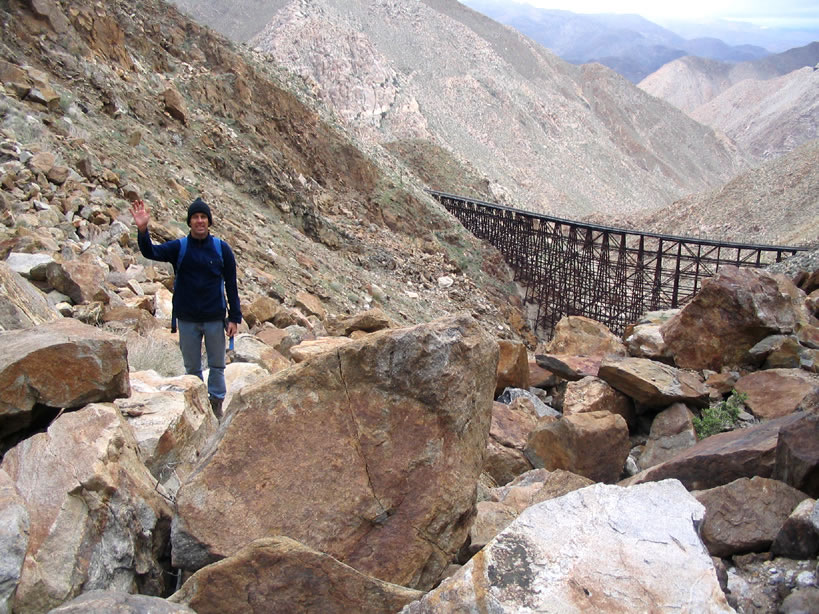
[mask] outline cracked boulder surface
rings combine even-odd
[[[379,579],[414,588],[429,589],[466,538],[488,436],[498,352],[497,345],[469,315],[457,315],[410,328],[386,330],[318,356],[242,391],[231,403],[219,436],[177,495],[178,512],[172,532],[174,565],[192,570],[229,556],[254,539],[278,535],[290,537]]]

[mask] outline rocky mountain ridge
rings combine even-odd
[[[422,2],[281,2],[273,21],[250,43],[315,84],[317,94],[363,138],[407,155],[402,159],[416,175],[440,177],[441,183],[430,187],[453,193],[464,176],[476,176],[483,189],[475,196],[536,211],[576,218],[597,211],[629,211],[655,208],[686,194],[722,184],[748,162],[733,146],[641,93],[616,74],[600,66],[573,67],[517,33],[452,0]],[[445,166],[452,166],[454,175],[443,178],[437,169],[442,150],[448,152]],[[250,6],[246,3],[241,14],[249,14]]]
[[[752,44],[730,45],[716,38],[702,36],[686,39],[668,29],[635,14],[616,14],[612,13],[580,14],[567,11],[538,8],[521,3],[502,3],[491,0],[467,0],[465,4],[500,22],[516,29],[568,61],[577,64],[598,62],[616,71],[635,84],[667,63],[688,55],[729,62],[741,62],[765,57],[770,53],[762,47]]]

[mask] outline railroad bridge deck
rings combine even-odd
[[[721,266],[763,267],[808,248],[731,243],[642,232],[577,222],[431,190],[432,195],[474,235],[488,242],[500,251],[514,272],[516,281],[525,288],[525,299],[539,334],[549,338],[559,319],[566,315],[582,315],[606,324],[616,334],[622,334],[626,326],[637,321],[645,312],[682,306],[697,293],[705,279],[715,274]]]

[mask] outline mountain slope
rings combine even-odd
[[[597,211],[652,209],[687,194],[721,185],[746,163],[728,143],[676,111],[637,90],[618,75],[601,67],[576,67],[566,63],[533,42],[452,0],[407,1],[403,3],[327,0],[307,1],[294,0],[279,10],[274,19],[251,44],[314,84],[320,97],[363,138],[401,150],[400,142],[423,140],[450,151],[453,157],[482,176],[490,192],[476,195],[533,210],[578,217]],[[430,174],[417,156],[407,162],[419,175]],[[450,192],[454,180],[431,187]]]
[[[500,22],[510,26],[572,63],[599,62],[615,70],[630,80],[636,83],[668,62],[685,55],[700,55],[713,59],[737,62],[764,57],[770,53],[761,47],[752,45],[729,45],[713,37],[698,37],[688,40],[663,27],[637,15],[629,14],[579,14],[566,11],[535,8],[526,4],[499,2],[495,0],[465,0],[467,5]]]
[[[664,232],[674,229],[675,235],[704,237],[717,240],[784,245],[816,245],[819,232],[819,140],[813,140],[785,155],[767,162],[758,168],[740,175],[718,190],[684,198],[665,208],[643,216],[631,216],[628,221],[629,225],[649,231]]]
[[[691,117],[726,134],[747,151],[759,158],[765,159],[779,156],[806,142],[819,137],[819,71],[806,67],[783,76],[763,81],[747,79],[738,83],[703,105],[690,112]]]
[[[239,288],[245,308],[259,297],[271,297],[291,306],[302,291],[313,295],[330,314],[340,316],[378,305],[398,324],[417,323],[457,311],[470,311],[497,334],[527,335],[510,275],[499,254],[474,239],[383,151],[368,156],[351,136],[322,118],[303,83],[178,14],[173,7],[155,0],[114,0],[92,7],[79,0],[67,0],[58,4],[0,6],[0,157],[4,163],[0,202],[0,256],[13,251],[51,251],[56,259],[99,258],[119,265],[138,262],[127,205],[130,198],[143,197],[153,212],[153,234],[163,240],[183,235],[186,206],[199,194],[212,205],[216,234],[231,243],[239,263]],[[53,155],[69,176],[57,191],[45,180],[28,194],[14,187],[16,173],[30,172],[20,165],[35,152]],[[104,231],[74,213],[79,210],[117,224],[124,233],[122,242],[107,247]],[[436,283],[439,276],[450,275],[455,282],[445,290]],[[44,215],[50,225],[39,228]]]
[[[814,67],[819,61],[819,41],[808,45],[753,61],[734,64],[693,56],[687,56],[668,63],[641,81],[637,86],[650,94],[664,100],[684,111],[689,112],[707,103],[728,89],[746,79],[761,81],[782,76],[804,67]]]

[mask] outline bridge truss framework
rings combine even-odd
[[[524,287],[526,304],[536,308],[535,329],[548,338],[559,320],[565,315],[582,315],[606,324],[615,334],[622,334],[627,326],[638,321],[648,311],[681,307],[697,293],[705,279],[716,274],[721,266],[763,267],[807,248],[732,243],[641,232],[578,222],[544,215],[431,190],[432,195],[475,236],[488,242],[500,251],[514,272],[516,281]]]

